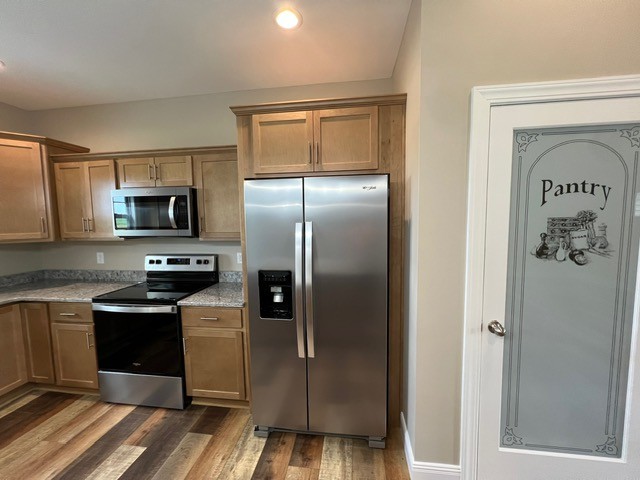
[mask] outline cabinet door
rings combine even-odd
[[[198,210],[200,218],[200,239],[240,239],[239,191],[238,180],[238,168],[236,152],[195,156],[195,178],[198,195]]]
[[[154,171],[155,171],[154,159],[151,157],[146,158],[129,158],[117,160],[118,174],[118,179],[120,188],[137,187],[152,187],[156,184]]]
[[[60,226],[60,234],[63,239],[85,238],[88,234],[87,227],[87,223],[84,206],[85,178],[84,162],[68,162],[66,163],[56,163],[54,167],[57,195],[59,220]]]
[[[94,389],[98,388],[97,362],[95,350],[93,325],[85,324],[74,324],[52,323],[51,328],[53,343],[54,359],[56,378],[56,384],[62,386],[76,387]]]
[[[313,118],[311,111],[305,112],[292,112],[252,115],[252,134],[254,173],[258,174],[273,173],[306,172],[314,171],[312,162]]]
[[[206,328],[184,328],[185,348],[186,383],[188,395],[202,397],[245,400],[244,358],[243,353],[243,333],[238,331],[224,331]]]
[[[85,162],[85,208],[89,233],[89,237],[93,239],[116,239],[113,232],[112,208],[111,203],[111,190],[116,188],[115,169],[113,160],[105,160],[103,161],[97,161]]]
[[[20,307],[26,359],[26,364],[28,380],[32,382],[39,383],[54,384],[55,380],[51,339],[47,306],[45,303],[22,303]]]
[[[155,157],[155,172],[156,186],[193,186],[192,156],[169,156],[167,157]]]
[[[49,238],[49,231],[47,223],[47,206],[45,196],[45,178],[43,165],[41,160],[40,145],[34,142],[25,142],[0,139],[0,220],[0,240],[24,240]]]
[[[314,133],[316,162],[315,171],[372,170],[378,169],[378,106],[360,107],[326,110],[319,110],[314,112]]]
[[[2,332],[0,336],[0,396],[28,382],[25,360],[25,355],[20,314],[20,310],[17,304],[6,307],[0,307],[0,331]]]

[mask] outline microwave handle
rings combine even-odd
[[[177,229],[177,225],[175,219],[175,208],[176,196],[172,196],[169,203],[168,210],[168,214],[171,225],[173,229]]]

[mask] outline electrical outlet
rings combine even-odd
[[[237,262],[238,264],[242,264],[242,254],[243,253],[239,252],[237,254]]]
[[[104,253],[102,252],[97,252],[96,256],[97,260],[97,264],[104,264],[105,262],[104,257]]]

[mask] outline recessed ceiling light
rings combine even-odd
[[[291,30],[299,27],[302,23],[302,17],[300,13],[295,10],[291,8],[287,8],[278,11],[275,16],[275,20],[278,25],[282,28],[287,30]]]

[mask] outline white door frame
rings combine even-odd
[[[462,387],[461,448],[461,471],[463,480],[475,480],[477,476],[479,417],[479,400],[481,369],[481,325],[482,321],[486,209],[489,154],[489,138],[491,109],[498,106],[640,96],[640,75],[567,81],[476,87],[471,90],[470,135],[468,159],[469,171],[467,219],[463,364]]]

